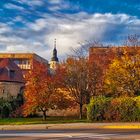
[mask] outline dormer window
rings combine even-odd
[[[10,72],[10,78],[14,78],[15,76],[15,71],[13,70],[8,71]]]

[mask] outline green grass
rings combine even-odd
[[[8,118],[0,119],[0,125],[17,125],[32,124],[52,124],[67,123],[77,123],[82,122],[84,123],[89,122],[85,119],[79,120],[78,118],[72,117],[47,117],[47,120],[45,121],[42,120],[42,118]]]

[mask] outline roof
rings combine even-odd
[[[16,82],[23,83],[24,81],[21,69],[10,59],[6,58],[5,58],[1,60],[0,63],[0,82]]]

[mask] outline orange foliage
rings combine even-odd
[[[62,91],[60,93],[60,88],[62,88],[63,76],[64,69],[58,68],[59,69],[54,72],[56,73],[51,74],[51,71],[45,65],[36,63],[33,70],[28,73],[25,77],[27,81],[24,98],[25,98],[24,111],[24,115],[26,116],[30,114],[34,114],[36,111],[40,111],[43,112],[44,117],[46,117],[46,112],[49,108],[53,109],[64,108],[69,107],[67,106],[71,103],[71,99],[70,101],[67,96],[64,95]]]

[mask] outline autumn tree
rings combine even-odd
[[[125,46],[130,47],[139,47],[140,45],[140,37],[139,39],[140,36],[136,34],[131,34],[133,35],[128,35],[128,36],[124,44]]]
[[[79,105],[79,118],[81,119],[83,114],[82,111],[83,106],[86,102],[85,101],[88,91],[88,87],[87,74],[87,60],[84,58],[77,59],[71,58],[70,57],[67,61],[65,66],[66,66],[65,82],[65,86],[68,91],[69,91],[71,96],[73,97],[75,102]]]
[[[64,108],[68,107],[69,103],[69,99],[60,91],[61,85],[61,83],[63,79],[63,70],[59,68],[59,69],[54,72],[56,73],[51,74],[50,69],[48,69],[45,65],[37,63],[36,62],[34,69],[33,69],[26,75],[27,85],[26,83],[24,98],[25,98],[24,111],[24,115],[26,116],[30,114],[34,114],[35,112],[40,111],[43,113],[43,120],[46,120],[46,113],[51,107],[51,109]]]
[[[79,49],[73,50],[74,54],[70,57],[67,59],[66,66],[66,76],[65,83],[66,87],[70,93],[73,98],[74,96],[75,101],[79,106],[79,118],[81,119],[83,114],[82,109],[84,104],[88,104],[91,97],[92,96],[96,96],[100,94],[101,94],[102,80],[103,76],[103,72],[102,65],[103,61],[99,62],[99,60],[96,56],[96,59],[87,55],[89,50],[89,46],[85,45],[87,46],[81,46]],[[96,46],[97,48],[97,43]]]
[[[93,96],[97,96],[103,94],[103,89],[104,77],[106,70],[107,70],[109,65],[114,57],[115,54],[114,53],[113,49],[106,47],[95,46],[94,48],[94,46],[89,49],[89,53],[88,68],[87,66],[88,70],[88,80],[90,95]]]
[[[120,57],[116,57],[110,65],[110,66],[106,74],[105,84],[106,92],[111,95],[114,96],[132,96],[139,95],[140,93],[140,56],[139,49],[135,50],[135,49],[125,47],[124,50],[123,55]]]
[[[90,98],[94,96],[100,95],[102,94],[103,78],[103,70],[101,66],[98,62],[96,62],[89,60],[88,65],[88,78],[87,76],[88,80],[88,89]]]

